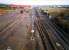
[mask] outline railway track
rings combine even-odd
[[[69,50],[69,47],[67,43],[60,37],[63,37],[59,34],[63,34],[55,27],[56,26],[52,23],[51,22],[48,18],[48,16],[47,18],[44,14],[43,16],[39,11],[37,15],[35,15],[37,19],[36,19],[34,23],[35,23],[37,29],[42,40],[42,43],[44,47],[44,50]],[[45,18],[43,20],[39,18]],[[37,16],[38,16],[38,17],[37,18]],[[64,38],[65,38],[65,37],[64,36]]]

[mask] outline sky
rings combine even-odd
[[[12,4],[21,5],[69,5],[69,0],[0,0],[0,3],[8,4]]]

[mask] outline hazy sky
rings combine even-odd
[[[69,0],[0,0],[0,3],[11,4],[24,5],[69,5]]]

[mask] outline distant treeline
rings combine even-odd
[[[5,4],[0,4],[0,9],[11,9],[11,7],[9,5]]]

